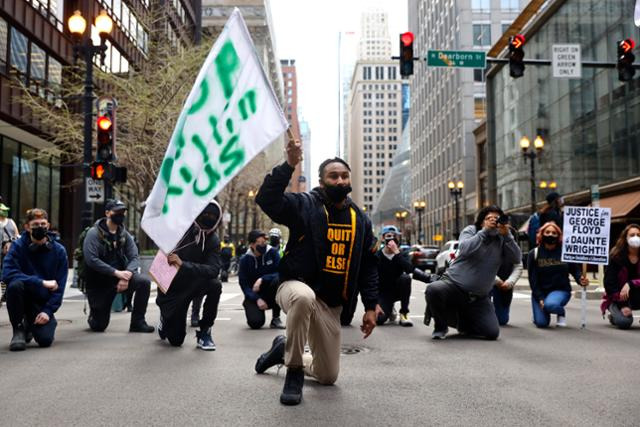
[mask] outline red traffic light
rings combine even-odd
[[[414,34],[411,32],[406,32],[402,34],[401,35],[401,40],[404,46],[410,46],[413,42],[415,38]]]
[[[524,44],[526,39],[524,35],[520,34],[517,34],[511,38],[510,42],[511,46],[512,46],[517,49],[521,48]]]
[[[98,118],[97,125],[99,129],[105,131],[109,131],[112,126],[112,120],[105,116],[102,116]]]
[[[619,46],[623,53],[628,53],[634,49],[635,45],[634,39],[628,38],[620,42]]]

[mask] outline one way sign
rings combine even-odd
[[[104,187],[104,182],[87,177],[86,182],[86,202],[93,203],[103,203],[104,201],[105,188]]]

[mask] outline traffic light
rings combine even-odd
[[[400,35],[400,73],[403,78],[407,78],[409,76],[413,74],[413,60],[414,56],[413,51],[413,43],[415,38],[413,32],[406,32],[401,34]]]
[[[521,34],[516,34],[515,36],[511,36],[509,40],[509,62],[510,76],[514,78],[518,78],[524,76],[525,65],[523,61],[525,54],[523,48],[522,48],[525,42],[525,37]]]
[[[96,159],[98,162],[114,160],[113,149],[113,143],[114,127],[112,118],[110,114],[104,114],[106,115],[99,116],[97,120],[97,146]]]
[[[632,52],[635,46],[634,40],[630,38],[625,39],[617,42],[617,50],[618,56],[617,67],[619,75],[619,80],[623,82],[631,81],[636,72],[633,66],[633,62],[635,61],[635,56]]]
[[[91,163],[90,168],[90,175],[92,179],[97,180],[103,180],[108,179],[110,175],[109,170],[110,172],[110,166],[109,162],[100,161],[96,161]]]

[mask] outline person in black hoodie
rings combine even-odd
[[[109,324],[112,303],[117,293],[133,291],[135,295],[129,332],[153,333],[154,328],[146,323],[145,316],[150,294],[150,279],[138,273],[140,267],[137,248],[132,237],[124,227],[126,205],[119,200],[108,200],[105,206],[106,217],[99,219],[87,233],[83,245],[83,253],[86,266],[87,297],[90,308],[88,323],[93,332],[103,332]]]
[[[325,160],[319,167],[320,186],[307,193],[284,193],[295,168],[302,158],[301,143],[290,134],[286,162],[276,167],[265,179],[256,197],[256,202],[273,221],[289,227],[290,235],[279,269],[280,281],[276,300],[286,314],[287,337],[281,336],[276,337],[270,350],[259,356],[255,368],[258,374],[272,366],[283,363],[288,367],[280,403],[294,406],[301,402],[305,372],[323,384],[333,384],[338,377],[341,342],[340,314],[344,303],[356,297],[359,291],[365,309],[361,329],[366,339],[376,326],[375,310],[378,299],[378,277],[375,254],[375,242],[370,221],[348,196],[351,191],[350,168],[344,160],[337,158]],[[312,356],[303,361],[304,347],[308,340]]]
[[[382,325],[389,319],[395,322],[395,310],[394,305],[397,300],[401,302],[399,325],[407,327],[414,326],[408,316],[412,280],[410,275],[414,269],[411,263],[407,258],[406,255],[401,253],[398,246],[399,242],[398,237],[400,233],[398,229],[394,226],[387,226],[382,228],[382,239],[384,246],[376,254],[378,261],[378,272],[380,284],[380,293],[379,300],[382,311],[377,317],[377,324]]]
[[[215,232],[221,218],[221,209],[218,203],[214,200],[201,212],[172,253],[168,255],[168,263],[176,267],[178,271],[166,293],[159,292],[156,301],[160,309],[160,322],[158,326],[158,332],[161,339],[167,339],[172,346],[181,346],[186,335],[186,318],[190,302],[196,298],[201,299],[206,296],[203,308],[202,317],[198,321],[199,330],[196,331],[197,347],[203,350],[211,351],[217,349],[210,333],[216,317],[222,288],[218,276],[221,268],[220,249],[220,242]]]
[[[272,309],[272,319],[270,325],[271,329],[285,329],[280,317],[280,308],[275,301],[275,297],[278,283],[278,275],[277,271],[280,259],[277,249],[268,247],[266,243],[266,234],[259,230],[253,230],[248,234],[249,250],[240,259],[238,274],[239,284],[245,297],[243,303],[248,326],[252,329],[259,329],[265,324],[265,310]]]

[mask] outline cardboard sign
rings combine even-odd
[[[564,211],[562,258],[563,262],[598,264],[608,265],[609,246],[611,215],[611,208],[587,207],[579,207],[565,206]]]

